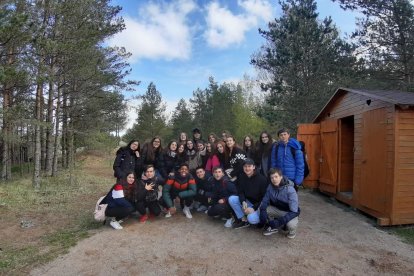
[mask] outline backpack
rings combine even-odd
[[[99,198],[96,204],[94,212],[94,219],[99,222],[105,222],[106,218],[105,212],[108,204],[101,204],[101,203],[105,198],[107,196],[103,196]]]
[[[308,176],[310,172],[309,170],[309,166],[307,162],[306,152],[305,147],[305,143],[302,141],[297,141],[300,143],[301,147],[302,155],[304,159],[304,179]],[[289,147],[291,149],[291,153],[294,158],[296,150],[294,149],[295,148]],[[277,159],[279,144],[276,144],[276,148],[275,155]]]

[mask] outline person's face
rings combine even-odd
[[[252,176],[254,172],[255,166],[250,164],[245,164],[244,166],[243,164],[243,169],[246,175],[250,177],[251,176]]]
[[[279,186],[282,179],[282,176],[277,173],[272,174],[270,175],[270,179],[272,184],[277,187]]]
[[[226,141],[227,137],[227,135],[224,131],[222,134],[222,137],[223,141]]]
[[[199,132],[194,132],[193,135],[195,139],[200,139],[201,135]]]
[[[210,143],[214,143],[215,141],[215,137],[212,135],[210,135],[209,138],[208,137]]]
[[[187,140],[187,136],[186,133],[180,133],[180,140],[184,141]]]
[[[205,150],[204,149],[204,144],[202,143],[197,143],[197,147],[199,151]]]
[[[244,145],[247,147],[250,147],[252,145],[252,141],[251,141],[250,137],[246,137],[244,141]]]
[[[188,174],[189,170],[186,166],[182,166],[181,168],[180,166],[179,172],[182,177],[184,177]]]
[[[197,171],[196,169],[196,174],[198,178],[203,179],[205,176],[205,170],[203,169],[198,169]]]
[[[177,149],[177,143],[176,142],[172,142],[170,145],[170,150],[172,151],[176,151]]]
[[[224,175],[224,174],[222,169],[218,169],[213,172],[213,176],[216,180],[220,180]]]
[[[126,179],[128,184],[133,184],[135,180],[135,178],[134,174],[130,174],[126,177],[128,178]]]
[[[190,140],[188,141],[187,142],[187,148],[189,149],[193,149],[193,145],[194,146],[192,141]]]
[[[232,148],[234,147],[235,143],[234,139],[231,137],[230,137],[226,139],[226,143],[227,147]]]
[[[135,141],[137,142],[134,142],[130,144],[130,148],[131,150],[136,151],[138,149],[139,143],[140,142]]]
[[[185,150],[184,145],[180,145],[178,148],[178,152],[180,153],[184,152],[184,148]]]
[[[156,148],[160,147],[160,143],[161,143],[160,139],[156,138],[157,139],[154,139],[153,143],[152,143],[154,148]]]
[[[206,151],[208,152],[212,152],[212,147],[210,143],[207,143],[206,146]]]
[[[217,147],[218,152],[223,153],[224,153],[224,147],[220,144],[218,144]]]
[[[286,142],[287,144],[290,136],[291,135],[287,132],[283,132],[279,134],[279,138],[282,142],[286,144]]]
[[[155,169],[152,167],[148,168],[145,172],[145,176],[148,178],[153,178],[155,175]]]
[[[262,133],[260,138],[262,142],[262,143],[267,144],[269,141],[269,137],[267,133],[263,133],[263,135]]]

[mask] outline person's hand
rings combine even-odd
[[[210,203],[212,199],[211,198],[210,196],[207,200],[209,204]]]
[[[225,203],[224,199],[220,199],[219,198],[218,203],[223,204]]]
[[[135,151],[136,158],[137,156],[139,158],[140,157],[140,153],[137,151]]]
[[[154,184],[152,183],[147,183],[149,184],[145,184],[145,189],[148,191],[154,190]]]
[[[244,201],[243,200],[242,205],[243,210],[247,209],[248,207],[248,205],[246,201]]]
[[[168,210],[170,213],[172,215],[176,213],[176,208],[174,207],[170,207]]]
[[[169,175],[171,177],[175,175],[174,172],[170,172]]]
[[[252,208],[248,207],[249,208],[244,209],[244,213],[247,215],[254,213],[256,211]]]

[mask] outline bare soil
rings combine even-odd
[[[171,218],[160,217],[141,225],[134,216],[123,223],[124,229],[117,231],[107,226],[97,229],[95,235],[78,243],[69,253],[43,266],[31,271],[30,275],[232,275],[301,275],[414,275],[414,247],[401,241],[395,236],[374,225],[373,220],[362,215],[317,193],[301,189],[299,196],[302,211],[296,238],[291,240],[279,233],[269,236],[263,236],[260,230],[253,227],[242,229],[224,229],[224,221],[209,218],[203,213],[193,212],[193,219],[188,219],[179,212]]]

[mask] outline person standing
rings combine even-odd
[[[272,148],[270,163],[272,168],[280,168],[284,176],[293,181],[296,186],[301,185],[303,181],[304,177],[304,158],[300,143],[295,139],[290,137],[290,132],[285,128],[283,128],[278,131],[279,142],[274,144]]]
[[[246,158],[245,152],[236,145],[236,142],[233,136],[229,135],[226,140],[225,159],[225,163],[224,168],[226,173],[232,182],[233,181],[234,181],[242,171],[243,169],[243,165],[244,161]]]
[[[163,169],[164,164],[163,157],[163,151],[161,143],[161,139],[159,136],[155,136],[149,143],[144,144],[142,152],[142,156],[143,164],[144,166],[152,164],[155,167],[157,175],[161,175],[161,173]]]
[[[133,171],[137,175],[142,172],[142,159],[140,155],[140,144],[138,140],[131,140],[127,146],[119,148],[116,153],[116,157],[113,164],[114,176],[119,181],[126,178],[128,172]]]
[[[258,171],[267,178],[267,173],[270,168],[270,157],[272,149],[273,141],[271,135],[266,131],[261,132],[261,133],[259,137],[259,141],[257,141],[256,146],[256,156],[255,163],[258,164]]]
[[[267,236],[278,232],[280,227],[286,233],[288,238],[292,239],[295,238],[299,220],[298,219],[300,212],[298,197],[296,190],[294,188],[294,183],[282,175],[282,171],[277,168],[271,168],[269,174],[271,183],[268,187],[265,195],[261,203],[259,211],[260,223],[266,226],[263,235]]]

